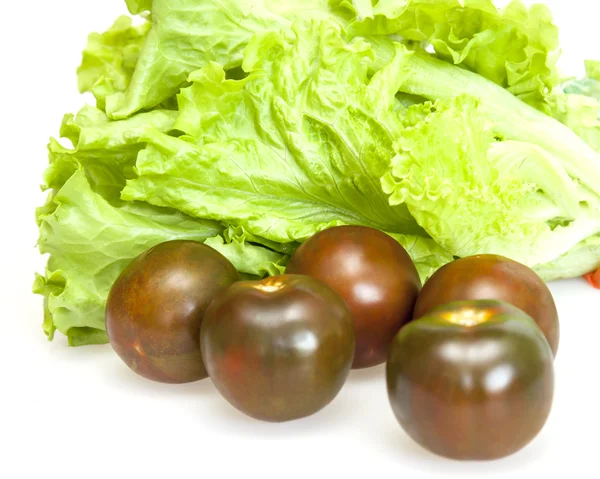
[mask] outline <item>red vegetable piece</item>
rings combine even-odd
[[[593,287],[596,289],[600,289],[600,269],[599,269],[595,271],[584,275],[584,279]]]

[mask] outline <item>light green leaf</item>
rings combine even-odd
[[[342,1],[333,2],[350,10],[355,16],[349,27],[350,35],[371,37],[376,35],[400,37],[424,44],[431,44],[440,59],[465,67],[489,79],[510,91],[521,99],[541,109],[545,108],[545,98],[559,81],[555,66],[558,58],[558,28],[554,25],[550,10],[545,5],[537,4],[528,9],[518,0],[511,1],[505,9],[498,10],[490,0],[414,0]]]
[[[107,111],[114,119],[122,119],[137,111],[155,106],[176,94],[191,72],[214,61],[224,66],[226,71],[241,66],[244,49],[254,34],[289,27],[294,20],[301,18],[333,19],[327,0],[249,0],[242,2],[235,0],[177,0],[154,0],[152,7],[153,26],[148,36],[130,85],[126,92],[112,94],[107,100]],[[139,11],[141,7],[134,6],[133,11]]]
[[[102,34],[96,33],[89,34],[88,43],[83,53],[82,63],[78,69],[78,84],[80,92],[91,92],[96,98],[98,108],[104,109],[107,96],[124,91],[128,88],[140,54],[151,26],[150,22],[146,21],[140,25],[134,26],[130,17],[122,16],[117,19],[112,27]]]
[[[460,95],[466,94],[479,100],[479,108],[485,117],[494,123],[494,131],[501,139],[521,141],[534,144],[544,149],[558,159],[567,173],[595,193],[600,182],[600,155],[574,132],[560,122],[522,102],[508,91],[481,76],[430,56],[423,52],[411,52],[400,44],[389,39],[379,39],[374,46],[377,56],[372,70],[376,71],[399,54],[404,56],[403,82],[399,89],[404,93],[420,96],[433,101],[440,100],[450,100]]]
[[[146,201],[156,205],[176,208],[194,217],[206,218],[241,226],[249,233],[279,243],[303,241],[324,228],[344,224],[361,224],[400,234],[422,234],[404,205],[391,207],[380,187],[380,177],[388,171],[390,158],[394,155],[394,140],[403,129],[402,119],[396,108],[395,94],[402,80],[403,57],[399,56],[369,79],[368,70],[373,54],[368,44],[358,40],[348,45],[342,38],[339,29],[330,23],[297,24],[292,30],[257,35],[247,48],[243,67],[250,74],[243,80],[228,80],[221,66],[212,63],[190,76],[191,86],[183,90],[179,97],[181,112],[175,127],[187,134],[178,139],[150,132],[145,139],[149,145],[139,156],[136,167],[138,178],[128,181],[122,199]]]
[[[157,110],[136,115],[128,119],[119,121],[111,121],[103,111],[86,105],[77,115],[65,115],[60,131],[61,136],[72,143],[73,148],[64,147],[58,140],[51,138],[49,145],[49,165],[44,174],[44,189],[59,189],[79,167],[83,166],[94,191],[102,193],[107,199],[118,199],[127,178],[134,177],[133,169],[138,153],[145,145],[140,138],[150,129],[165,132],[171,131],[177,115],[175,111]]]
[[[407,129],[398,140],[400,153],[394,158],[392,171],[383,177],[382,185],[392,204],[406,204],[417,221],[441,247],[459,257],[485,253],[501,254],[531,266],[552,261],[589,236],[600,232],[600,214],[597,203],[590,207],[580,191],[565,172],[560,162],[540,148],[518,142],[495,145],[494,125],[482,112],[477,101],[470,97],[458,97],[452,100],[434,103],[431,113],[415,126]]]
[[[228,239],[221,235],[216,236],[205,241],[206,245],[210,246],[228,258],[240,273],[261,278],[268,275],[272,276],[284,273],[286,264],[289,257],[282,254],[254,244],[249,243],[245,235],[239,236],[230,236]]]
[[[423,285],[439,268],[454,260],[454,256],[449,252],[445,250],[432,239],[419,236],[391,234],[390,236],[399,242],[406,250],[415,264]]]

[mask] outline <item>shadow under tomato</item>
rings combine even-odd
[[[385,363],[377,366],[363,369],[356,369],[351,371],[347,381],[347,385],[361,384],[368,383],[377,382],[385,380]]]
[[[115,355],[111,365],[105,369],[105,374],[103,379],[111,386],[120,390],[124,390],[145,396],[159,395],[167,397],[200,397],[212,394],[217,394],[216,389],[209,378],[193,382],[180,384],[170,384],[157,382],[143,377],[137,374],[133,371]]]
[[[261,437],[271,438],[275,440],[298,437],[322,436],[324,432],[335,434],[336,430],[342,429],[351,417],[356,414],[356,405],[349,394],[344,395],[340,393],[330,404],[314,414],[300,419],[278,423],[261,421],[248,416],[237,409],[223,398],[216,390],[215,393],[202,405],[207,410],[203,412],[202,423],[216,430],[223,431],[239,436],[245,436],[250,438]]]

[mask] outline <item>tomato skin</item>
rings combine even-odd
[[[533,270],[519,263],[499,255],[478,255],[457,260],[442,267],[426,282],[417,301],[414,312],[414,318],[418,318],[438,307],[456,301],[487,299],[493,299],[507,302],[521,309],[533,318],[541,329],[549,343],[555,356],[559,350],[560,328],[557,308],[549,288]]]
[[[342,298],[325,284],[311,277],[300,275],[283,275],[268,278],[261,281],[244,281],[236,283],[215,298],[206,312],[200,334],[202,353],[207,370],[215,385],[225,399],[236,408],[249,416],[263,421],[276,422],[290,421],[314,414],[326,406],[337,396],[349,374],[354,355],[355,339],[352,317]]]
[[[217,251],[203,244],[192,241],[170,241],[155,246],[132,261],[113,284],[107,301],[106,314],[106,327],[110,343],[117,354],[134,372],[148,379],[166,383],[185,383],[200,380],[207,377],[200,350],[199,333],[205,310],[217,293],[239,280],[239,274],[233,265]]]
[[[286,272],[292,274],[305,274],[317,278],[330,286],[345,300],[353,315],[356,333],[356,348],[353,369],[369,368],[385,362],[392,339],[402,326],[411,320],[413,311],[421,286],[421,280],[410,256],[400,244],[388,235],[372,228],[356,226],[342,226],[327,229],[317,234],[301,245],[291,257]]]
[[[595,271],[584,275],[584,279],[594,288],[596,289],[600,289],[600,269],[599,269]]]
[[[479,300],[458,302],[443,306],[404,327],[397,335],[391,348],[386,370],[388,396],[396,418],[409,436],[426,449],[438,455],[459,460],[491,460],[508,456],[522,449],[536,437],[544,426],[551,411],[554,391],[553,355],[548,343],[533,320],[518,308],[504,302]],[[456,321],[467,321],[463,325]]]

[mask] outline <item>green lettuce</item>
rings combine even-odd
[[[402,70],[403,80],[399,89],[403,92],[433,101],[442,100],[450,100],[461,95],[468,95],[478,100],[479,108],[486,117],[495,124],[495,133],[503,139],[521,141],[539,146],[557,158],[571,177],[575,178],[595,193],[600,182],[600,155],[580,138],[575,132],[551,117],[525,103],[506,90],[482,76],[440,60],[423,51],[409,51],[405,46],[390,39],[375,39],[373,44],[377,56],[371,71],[376,71],[388,64],[391,58],[403,57],[404,66]]]
[[[410,256],[416,267],[423,284],[441,267],[455,259],[453,255],[438,244],[431,238],[413,235],[390,234],[390,236],[403,246]]]
[[[539,146],[517,141],[498,141],[495,126],[473,97],[463,96],[446,101],[439,101],[430,106],[431,112],[405,131],[398,140],[400,153],[392,160],[392,170],[382,178],[383,190],[389,194],[392,204],[407,204],[414,218],[440,246],[460,257],[484,253],[494,253],[509,257],[533,267],[552,261],[590,236],[600,232],[600,202],[598,198],[589,198],[568,175],[560,161]],[[423,138],[431,139],[424,144]]]
[[[148,12],[152,10],[152,6],[153,0],[125,0],[129,11],[132,14],[139,14],[143,12],[148,11]]]
[[[102,34],[94,33],[89,35],[87,46],[84,51],[81,64],[78,69],[78,84],[80,92],[90,92],[95,96],[98,108],[104,109],[107,97],[116,93],[125,91],[129,86],[142,49],[151,26],[151,22],[145,21],[140,25],[134,26],[130,17],[122,16],[117,19],[112,27]]]
[[[575,278],[589,273],[596,270],[600,269],[600,236],[596,235],[587,238],[567,252],[549,263],[537,266],[534,269],[538,275],[548,282],[568,278]]]
[[[112,118],[122,119],[139,110],[156,106],[176,94],[191,72],[212,62],[219,62],[227,71],[241,66],[244,49],[254,34],[289,27],[294,20],[300,18],[315,18],[328,19],[332,17],[327,0],[295,0],[291,1],[271,0],[254,0],[242,2],[234,0],[177,0],[154,0],[151,7],[153,24],[147,38],[130,85],[126,92],[118,92],[107,98],[107,112]],[[135,13],[148,9],[150,2],[138,1],[128,1],[129,10]]]
[[[127,182],[121,198],[176,208],[194,217],[211,219],[241,226],[250,233],[280,243],[303,241],[322,229],[343,224],[367,225],[392,233],[420,235],[422,231],[403,205],[391,206],[380,186],[380,178],[388,170],[389,160],[394,153],[394,141],[403,129],[401,114],[397,109],[395,95],[402,80],[400,58],[369,78],[368,67],[373,55],[370,45],[360,40],[348,43],[343,40],[340,29],[331,23],[298,23],[290,30],[256,35],[247,47],[243,66],[248,76],[241,80],[228,79],[222,66],[212,63],[190,75],[191,86],[184,88],[179,96],[180,115],[174,127],[186,134],[176,139],[159,132],[148,132],[145,138],[149,146],[139,154],[136,166],[137,177]]]
[[[537,4],[528,9],[519,0],[513,0],[503,9],[497,9],[490,0],[351,0],[337,0],[336,3],[352,12],[354,16],[348,27],[350,34],[371,37],[376,35],[401,37],[424,45],[431,45],[439,59],[463,66],[505,88],[522,100],[540,108],[545,108],[545,98],[559,82],[556,70],[558,44],[558,28],[554,25],[551,11],[543,4]]]

